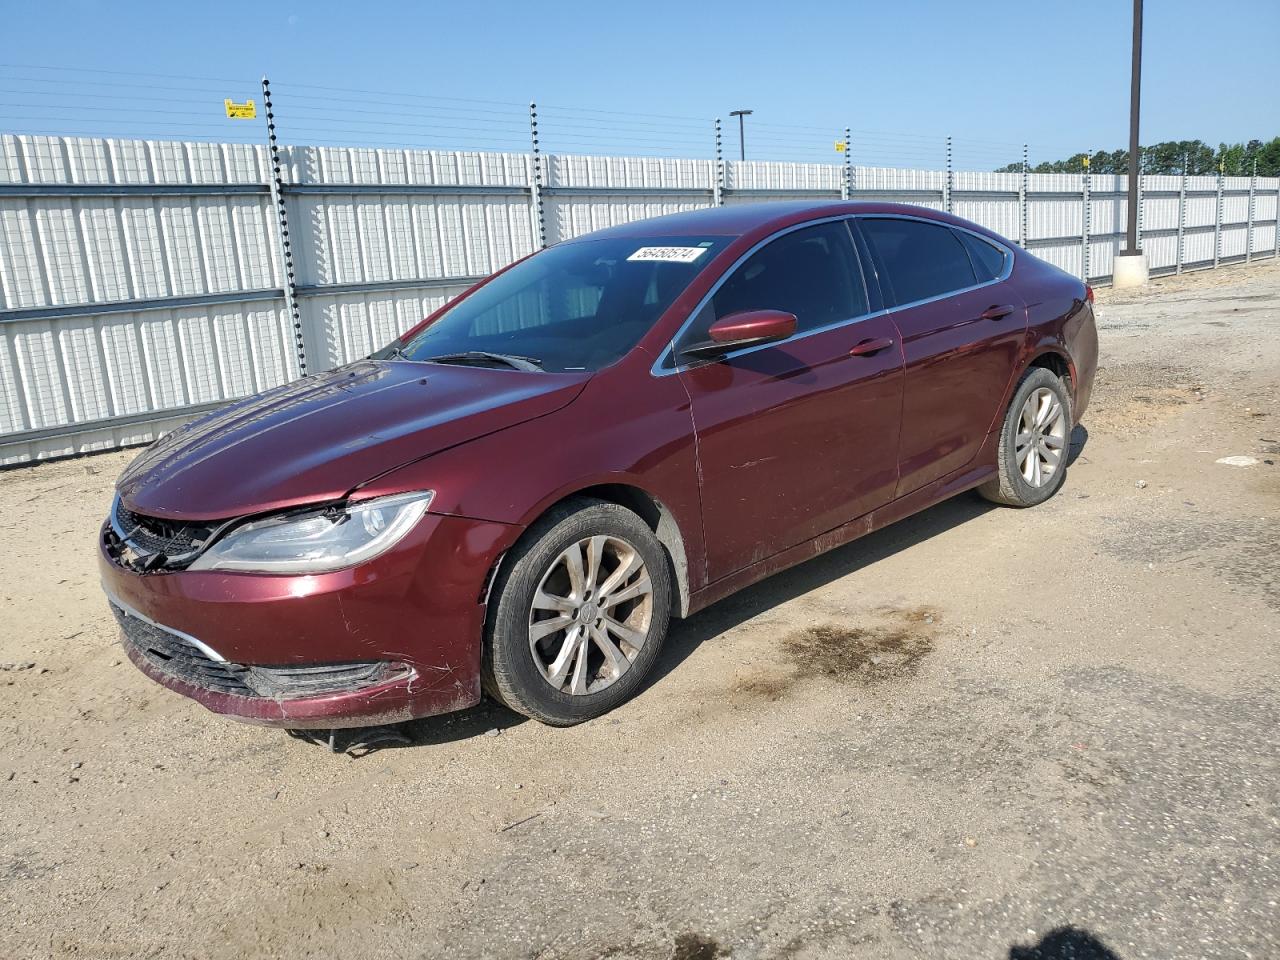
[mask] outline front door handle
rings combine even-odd
[[[997,320],[1007,316],[1014,312],[1015,308],[1013,305],[993,305],[985,310],[980,314],[979,319],[986,320]]]
[[[865,356],[875,354],[893,346],[894,342],[892,338],[883,338],[867,339],[857,344],[849,350],[850,356]]]

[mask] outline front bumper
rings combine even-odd
[[[393,550],[364,564],[334,573],[301,576],[212,571],[186,571],[138,574],[113,562],[100,535],[99,563],[103,586],[118,611],[135,620],[123,623],[123,644],[131,660],[149,677],[217,712],[246,722],[295,728],[340,728],[392,723],[464,708],[478,702],[484,588],[494,563],[520,532],[511,525],[428,514]],[[324,692],[297,694],[296,686],[275,684],[272,678],[330,664],[348,681]],[[365,674],[354,668],[372,664]]]

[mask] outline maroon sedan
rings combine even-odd
[[[935,211],[887,203],[776,203],[700,210],[608,229],[548,248],[488,278],[372,357],[230,405],[164,437],[125,470],[99,541],[102,578],[131,660],[154,680],[238,719],[297,728],[334,728],[388,723],[468,707],[486,691],[519,712],[557,726],[577,723],[614,708],[639,690],[659,654],[671,617],[684,617],[758,580],[973,487],[999,503],[1028,507],[1048,499],[1063,483],[1070,433],[1087,405],[1098,354],[1090,288],[977,225]]]

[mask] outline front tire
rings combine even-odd
[[[665,550],[641,517],[616,504],[581,497],[555,508],[534,524],[503,562],[492,592],[485,629],[483,675],[485,690],[514,710],[549,725],[568,726],[600,716],[629,699],[642,684],[656,660],[665,637],[670,611],[671,587]]]
[[[1025,374],[1014,393],[1001,430],[997,453],[998,473],[996,477],[980,486],[977,491],[987,499],[1000,504],[1021,507],[1038,505],[1051,497],[1064,482],[1073,419],[1070,393],[1064,380],[1045,367],[1033,367]]]

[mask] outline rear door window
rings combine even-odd
[[[1005,269],[1007,254],[1003,249],[973,234],[963,230],[954,231],[968,251],[979,282],[989,282],[1002,276]]]
[[[889,288],[884,292],[898,305],[945,295],[975,285],[978,281],[969,255],[955,231],[944,225],[906,219],[869,217],[860,220],[860,226],[879,263],[882,285]]]

